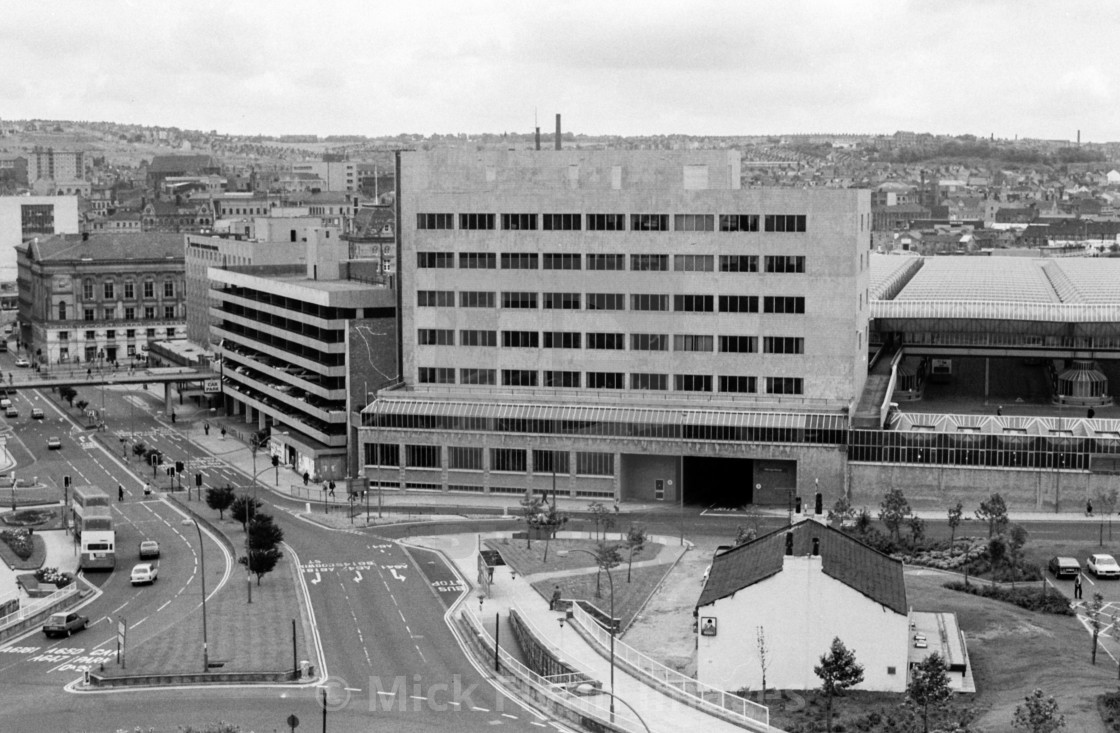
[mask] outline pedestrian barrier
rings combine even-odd
[[[652,659],[616,638],[614,642],[614,660],[623,664],[641,678],[645,679],[671,696],[704,712],[717,715],[723,719],[751,730],[770,730],[768,707],[702,683],[695,679],[682,674]],[[606,655],[610,645],[610,635],[607,629],[576,602],[572,607],[572,620],[577,630],[592,641],[592,645],[602,654]]]

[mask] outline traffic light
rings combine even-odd
[[[201,487],[202,485],[202,474],[200,473],[196,473],[195,476],[195,483],[196,487]]]
[[[167,466],[166,472],[169,477],[174,477],[174,468],[169,466],[168,468]]]
[[[273,455],[271,459],[272,465],[276,468],[279,464],[279,456],[277,455]]]
[[[175,461],[175,473],[182,473],[184,469],[184,463],[181,461]]]
[[[68,489],[71,485],[71,478],[69,475],[65,475],[64,478],[64,487]]]

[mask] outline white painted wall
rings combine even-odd
[[[902,692],[906,687],[909,632],[908,619],[821,572],[821,557],[785,556],[782,572],[698,610],[700,618],[715,616],[718,620],[718,636],[698,636],[697,677],[701,682],[727,690],[762,689],[757,636],[759,626],[764,630],[768,652],[767,688],[812,689],[821,684],[812,669],[828,651],[834,637],[839,637],[864,667],[864,681],[858,689]],[[894,674],[888,674],[888,667],[894,667]]]

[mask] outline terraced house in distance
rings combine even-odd
[[[866,379],[871,204],[867,190],[742,189],[739,154],[731,151],[648,152],[558,150],[401,152],[398,161],[399,299],[402,383],[381,392],[363,412],[361,434],[366,476],[385,489],[521,494],[527,491],[593,498],[737,505],[753,503],[786,506],[795,494],[811,495],[819,483],[840,491],[844,478],[843,430]]]

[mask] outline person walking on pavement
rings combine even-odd
[[[205,436],[209,436],[210,426],[208,422],[207,422],[205,423],[204,424],[204,432]]]
[[[1074,599],[1078,600],[1082,599],[1083,590],[1082,587],[1081,576],[1079,572],[1075,577],[1074,586]]]
[[[118,501],[123,503],[124,497],[124,492],[123,485],[118,484]]]
[[[1086,505],[1086,515],[1092,517],[1093,515],[1093,508],[1092,504],[1091,499],[1088,499]]]
[[[549,610],[558,610],[558,607],[561,601],[561,593],[560,589],[558,585],[556,585],[552,594],[549,604]]]

